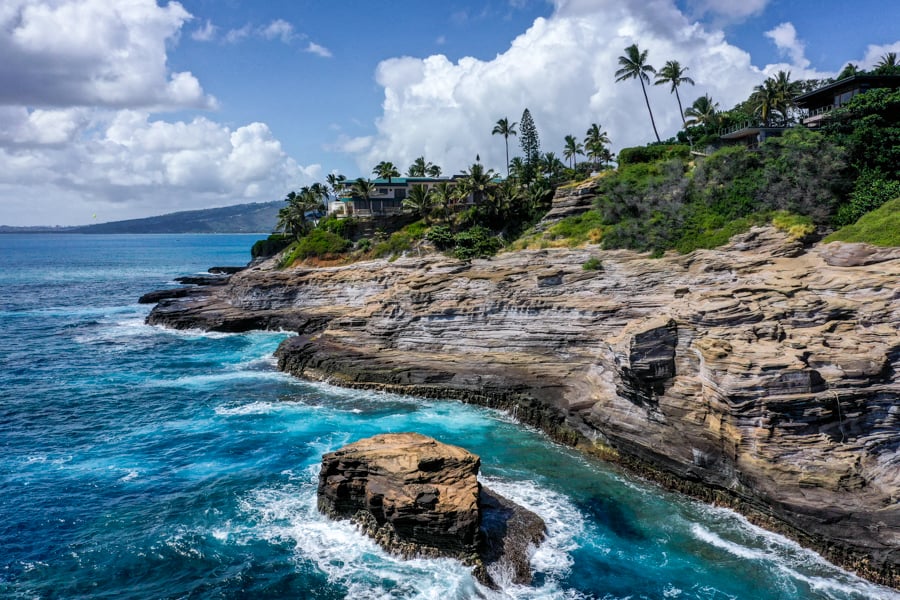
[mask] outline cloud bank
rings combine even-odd
[[[0,157],[0,224],[20,225],[89,223],[95,213],[103,221],[245,202],[277,199],[299,182],[309,182],[319,175],[319,165],[303,167],[290,158],[264,122],[228,127],[205,117],[174,121],[164,120],[168,111],[216,108],[216,101],[190,72],[172,72],[167,65],[167,44],[177,44],[179,33],[192,16],[176,1],[160,6],[153,0],[7,0],[0,5]],[[259,35],[288,42],[294,34],[291,24],[277,19],[259,31]],[[197,40],[211,40],[217,30],[208,20],[192,36]]]
[[[791,23],[784,23],[766,34],[782,52],[788,62],[760,67],[752,65],[749,53],[727,42],[721,30],[701,25],[678,10],[672,0],[625,3],[618,0],[557,0],[554,13],[549,18],[538,18],[528,30],[513,40],[508,50],[488,61],[465,57],[454,63],[441,54],[424,58],[402,57],[380,62],[375,79],[384,90],[383,111],[376,124],[377,135],[343,141],[345,151],[354,154],[361,171],[368,172],[379,160],[390,160],[404,168],[419,154],[443,166],[445,172],[457,172],[471,164],[479,153],[483,163],[502,172],[505,160],[503,138],[489,134],[497,120],[504,117],[518,122],[524,108],[530,109],[538,129],[543,149],[561,155],[564,137],[570,133],[581,139],[592,122],[600,123],[611,139],[614,150],[651,141],[654,135],[638,81],[615,82],[614,73],[625,47],[635,43],[648,52],[650,64],[660,67],[668,60],[679,60],[697,84],[679,88],[685,106],[708,92],[725,110],[746,98],[764,78],[780,69],[790,70],[794,79],[828,76],[810,69],[802,41]],[[675,136],[681,124],[677,103],[668,86],[649,86],[650,103],[662,138]],[[746,2],[694,2],[696,8],[738,18],[763,10],[764,0]],[[518,152],[518,138],[510,138],[510,150]]]

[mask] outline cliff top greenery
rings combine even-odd
[[[622,150],[616,158],[609,150],[610,139],[598,123],[591,123],[581,141],[574,135],[565,135],[563,161],[551,152],[541,152],[537,126],[527,108],[518,122],[501,117],[491,133],[502,137],[508,158],[510,137],[518,137],[523,155],[509,158],[505,178],[477,161],[452,180],[434,187],[412,186],[402,204],[405,215],[392,220],[384,230],[361,227],[363,220],[318,215],[331,194],[366,199],[375,194],[375,183],[362,177],[352,182],[337,174],[328,175],[328,184],[316,184],[288,194],[278,220],[280,233],[254,247],[254,256],[268,255],[286,248],[283,265],[299,260],[333,263],[388,256],[434,248],[464,259],[491,255],[500,250],[600,244],[604,248],[628,248],[659,255],[668,250],[682,252],[715,247],[755,224],[771,223],[799,238],[860,222],[860,227],[847,229],[857,240],[885,244],[897,243],[897,203],[890,201],[900,196],[900,89],[872,89],[829,113],[822,126],[812,131],[798,124],[802,115],[793,98],[828,84],[833,80],[790,81],[790,73],[781,72],[758,85],[748,99],[725,112],[706,94],[682,111],[684,127],[675,138]],[[635,46],[627,47],[615,76],[621,83],[636,78],[644,91],[653,74],[657,85],[668,85],[682,109],[679,87],[692,84],[687,67],[670,60],[659,72],[647,63],[647,54]],[[552,222],[542,221],[556,189],[586,186],[596,195],[593,207],[583,214]],[[785,128],[781,137],[771,137],[754,149],[741,145],[723,147],[719,131],[747,123]],[[409,166],[407,177],[439,177],[442,169],[420,156]],[[896,55],[888,54],[873,73],[900,76]],[[384,179],[402,176],[393,162],[381,161],[371,172]],[[838,79],[865,73],[848,64]],[[650,104],[646,102],[651,124],[656,132]]]

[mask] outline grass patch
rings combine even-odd
[[[596,210],[591,210],[582,214],[564,218],[549,228],[543,237],[549,240],[566,240],[568,245],[574,246],[586,243],[590,241],[594,243],[602,237],[603,218],[600,212]]]
[[[799,240],[804,238],[815,232],[816,227],[811,218],[804,215],[800,215],[786,211],[777,211],[773,213],[771,221],[773,226],[778,230],[786,232],[792,239]]]
[[[842,228],[825,238],[825,242],[839,241],[852,242],[863,242],[879,246],[900,246],[900,197],[882,204],[879,208],[864,215],[855,223]]]
[[[591,257],[582,265],[582,269],[586,271],[599,271],[603,270],[602,261],[596,257]]]

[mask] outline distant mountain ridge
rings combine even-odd
[[[216,208],[176,212],[158,216],[70,227],[20,227],[0,226],[0,233],[44,233],[48,232],[104,234],[127,233],[143,234],[164,233],[259,233],[272,232],[277,222],[279,209],[283,207],[283,201],[270,201],[272,202],[242,204]]]

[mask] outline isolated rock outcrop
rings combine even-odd
[[[604,251],[595,246],[511,252],[467,263],[436,255],[365,262],[340,267],[277,269],[273,260],[233,275],[228,285],[207,288],[204,297],[165,300],[149,315],[152,323],[226,330],[256,327],[283,328],[302,334],[286,340],[277,353],[281,369],[296,375],[340,384],[473,402],[504,409],[557,439],[617,462],[675,489],[743,512],[756,522],[790,537],[872,580],[900,588],[900,255],[856,246],[815,245],[810,248],[771,228],[755,228],[722,248],[654,259],[632,251]],[[581,267],[590,258],[600,259],[604,269],[590,272]]]
[[[333,518],[350,518],[388,551],[404,556],[453,557],[475,567],[479,579],[490,585],[489,567],[494,563],[508,561],[519,583],[531,580],[528,551],[543,539],[544,523],[539,517],[481,486],[477,480],[480,458],[465,450],[416,433],[378,435],[358,441],[323,456],[318,488],[318,505],[320,510]]]

